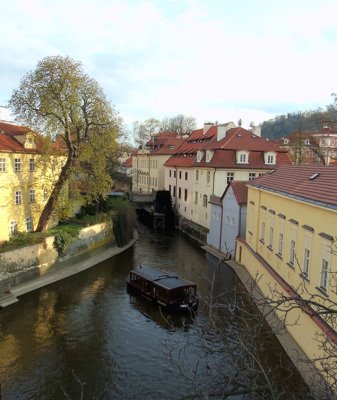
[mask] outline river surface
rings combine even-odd
[[[234,273],[228,267],[220,267],[211,262],[201,249],[178,232],[171,236],[140,226],[139,239],[135,245],[125,252],[72,277],[21,297],[18,303],[0,311],[0,377],[2,400],[45,399],[120,399],[161,400],[191,398],[213,389],[219,370],[226,369],[226,363],[218,349],[221,337],[207,328],[208,320],[207,308],[212,278],[216,274],[212,294],[224,293],[225,298],[232,298],[241,286]],[[141,264],[176,272],[182,277],[196,282],[201,300],[198,315],[194,318],[176,316],[171,318],[163,313],[153,304],[142,298],[132,296],[126,292],[126,281],[129,270]],[[272,346],[266,343],[266,347],[285,363],[290,363],[275,339]],[[233,395],[232,399],[242,399]]]

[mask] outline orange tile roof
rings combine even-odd
[[[337,167],[333,166],[323,166],[302,165],[298,166],[280,166],[272,172],[263,175],[248,183],[248,186],[264,189],[314,204],[337,209]]]

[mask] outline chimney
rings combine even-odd
[[[214,126],[214,123],[208,122],[206,123],[204,123],[203,134],[204,136],[208,130],[213,126]]]
[[[227,123],[218,125],[217,128],[217,141],[219,141],[226,137],[227,131],[232,128],[234,128],[236,127],[234,123],[233,122],[229,122]]]
[[[254,135],[261,137],[261,125],[256,125],[258,126],[252,126],[252,129],[251,130]]]
[[[227,128],[226,125],[222,124],[222,125],[217,126],[217,141],[219,141],[224,138],[226,137]]]

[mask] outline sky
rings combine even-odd
[[[99,83],[109,101],[113,104],[128,127],[135,121],[144,121],[149,118],[161,119],[182,114],[196,118],[198,127],[202,127],[204,122],[237,122],[240,118],[246,127],[252,122],[256,125],[281,114],[323,108],[332,103],[331,94],[337,90],[337,0],[108,0],[0,0],[0,106],[6,106],[12,94],[25,74],[34,70],[38,62],[48,56],[68,56],[81,63],[85,72]],[[0,118],[9,119],[8,110],[1,109]]]

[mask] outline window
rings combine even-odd
[[[283,250],[283,243],[284,237],[283,233],[280,233],[279,236],[278,250],[278,254],[282,256]]]
[[[176,186],[173,186],[173,197],[176,197]]]
[[[208,198],[206,194],[204,195],[203,196],[203,207],[207,207]]]
[[[171,185],[169,185],[169,191],[171,194]]]
[[[14,161],[14,171],[16,172],[20,172],[21,170],[21,159],[19,158],[15,158]]]
[[[276,153],[274,152],[265,152],[264,155],[264,160],[265,164],[274,165],[276,160]]]
[[[179,171],[179,179],[181,179],[182,173],[183,172]]]
[[[178,190],[178,198],[181,199],[181,187],[179,187]]]
[[[267,158],[267,164],[274,164],[274,156],[272,155],[268,155]]]
[[[172,171],[170,169],[169,171],[169,177],[171,177],[171,175]]]
[[[188,180],[188,172],[185,172],[185,180]]]
[[[295,257],[296,245],[295,240],[291,240],[290,245],[290,255],[289,264],[294,265]]]
[[[234,224],[234,219],[232,216],[230,219],[230,224],[233,228]]]
[[[232,172],[228,172],[227,175],[227,184],[231,182],[234,178],[234,173]]]
[[[269,247],[272,248],[273,246],[273,228],[271,225],[269,232]]]
[[[27,217],[26,220],[26,227],[28,232],[32,232],[33,230],[33,221],[32,217]]]
[[[247,155],[243,153],[241,153],[239,157],[239,162],[242,163],[246,163]]]
[[[198,182],[199,178],[199,170],[196,170],[196,182]]]
[[[176,178],[176,170],[174,170],[174,176],[172,177]]]
[[[264,243],[265,237],[265,228],[266,226],[264,221],[262,221],[261,226],[261,241],[263,241]]]
[[[17,231],[17,222],[15,221],[11,221],[10,224],[10,235],[12,235],[16,233]]]
[[[188,192],[187,189],[184,189],[184,201],[187,201]]]
[[[303,275],[307,277],[309,276],[310,258],[310,250],[306,248],[304,250],[303,270]]]
[[[36,201],[35,196],[35,191],[34,189],[30,189],[29,196],[29,202],[34,202]]]
[[[225,218],[225,222],[228,226],[229,224],[229,217],[227,214]]]
[[[0,172],[6,172],[6,162],[5,158],[0,158]]]
[[[196,190],[195,195],[194,203],[197,204],[198,204],[198,193]]]
[[[329,265],[328,261],[324,259],[322,259],[321,277],[320,280],[320,288],[326,292],[327,292],[328,288],[328,281]]]
[[[209,184],[210,183],[210,179],[211,173],[210,171],[207,171],[207,176],[206,180],[207,178],[206,183]]]
[[[249,180],[252,180],[256,178],[256,173],[249,173]]]
[[[16,191],[15,194],[15,204],[18,205],[22,203],[22,192],[20,191]]]
[[[30,172],[35,171],[35,160],[36,159],[32,158],[30,159],[29,160],[29,170]]]

